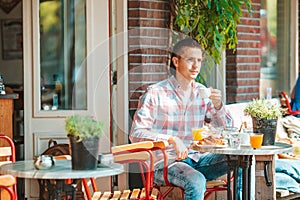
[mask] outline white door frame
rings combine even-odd
[[[111,43],[112,49],[111,56],[112,64],[114,64],[117,75],[117,84],[113,88],[113,97],[116,101],[113,101],[113,118],[113,123],[114,127],[113,136],[114,145],[124,144],[128,143],[129,121],[129,113],[128,104],[129,100],[128,93],[128,31],[127,20],[128,22],[127,13],[127,1],[113,0],[111,4],[111,38]],[[128,173],[123,174],[118,176],[118,189],[120,190],[128,188]]]
[[[291,20],[290,25],[290,67],[290,74],[289,74],[291,78],[290,79],[289,88],[293,88],[297,80],[299,72],[299,49],[298,51],[299,46],[299,42],[295,42],[295,41],[299,41],[299,24],[298,22],[299,18],[298,3],[299,5],[298,0],[294,0],[290,1],[290,10],[291,8],[290,17]]]
[[[40,84],[39,75],[36,70],[39,68],[39,46],[38,9],[39,1],[33,0],[23,0],[23,46],[24,78],[24,137],[25,159],[32,159],[38,153],[47,147],[35,149],[38,142],[33,140],[41,138],[53,137],[60,134],[65,140],[66,134],[64,128],[64,120],[66,116],[71,115],[75,113],[91,115],[104,122],[105,128],[103,137],[105,141],[110,141],[110,88],[110,77],[109,52],[110,46],[108,41],[109,35],[109,1],[86,0],[87,26],[87,71],[88,89],[87,87],[88,110],[72,111],[43,112],[36,110],[39,106],[35,106],[39,100],[40,93],[39,88],[34,84]],[[26,180],[26,189],[25,194],[28,199],[37,199],[36,191],[37,185],[34,186]],[[102,181],[101,188],[110,190],[111,182],[110,180]],[[110,147],[110,142],[102,142],[101,151],[109,151]]]

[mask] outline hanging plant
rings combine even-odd
[[[226,46],[230,49],[235,49],[238,42],[236,26],[239,22],[242,15],[242,7],[246,8],[251,15],[253,9],[251,5],[251,0],[179,0],[169,0],[171,14],[170,21],[170,29],[180,32],[198,41],[212,58],[218,63],[220,63],[221,57],[221,52],[225,50]]]

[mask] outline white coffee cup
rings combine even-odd
[[[209,98],[211,96],[211,92],[210,88],[206,88],[202,87],[204,88],[199,88],[199,93],[201,98]]]

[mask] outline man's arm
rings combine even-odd
[[[211,123],[215,126],[232,126],[233,124],[233,119],[230,113],[225,107],[223,104],[222,99],[221,91],[216,89],[211,89],[211,94],[210,98],[212,103],[208,109],[212,116],[212,121]]]

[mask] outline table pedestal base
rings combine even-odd
[[[274,155],[264,155],[262,156],[258,155],[254,157],[256,161],[255,168],[255,183],[256,181],[255,188],[255,199],[263,199],[270,200],[275,199],[275,188],[274,184],[275,178],[275,166]],[[227,173],[228,181],[228,186],[229,190],[227,192],[227,199],[231,199],[231,194],[230,190],[231,186],[230,183],[231,171],[234,175],[233,192],[233,199],[235,200],[237,197],[237,192],[239,169],[242,169],[242,200],[251,200],[251,168],[253,155],[247,155],[231,156],[227,155],[228,164],[228,175]]]
[[[55,180],[43,179],[39,179],[38,181],[40,188],[40,195],[39,199],[44,200],[55,200],[66,199],[70,199],[74,200],[79,198],[76,198],[76,193],[78,182],[78,180],[71,180],[73,181],[69,184],[66,184],[66,180]],[[81,191],[80,191],[81,193],[83,192]]]
[[[228,155],[227,157],[228,163],[228,175],[227,173],[228,180],[228,184],[227,199],[231,199],[231,194],[230,190],[231,186],[230,183],[231,171],[233,171],[234,180],[233,189],[233,200],[237,199],[238,189],[237,191],[238,185],[238,178],[240,168],[242,171],[242,199],[245,200],[250,200],[251,198],[251,173],[252,155],[246,155],[232,156]]]

